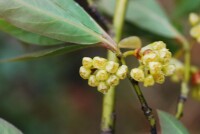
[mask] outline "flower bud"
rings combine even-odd
[[[89,57],[84,57],[82,60],[82,65],[87,68],[91,68],[93,64],[93,60]]]
[[[156,83],[160,84],[164,83],[165,79],[165,77],[163,73],[158,73],[154,75],[153,76]]]
[[[142,60],[141,60],[144,65],[148,65],[149,62],[158,61],[159,59],[156,53],[152,52],[145,54],[142,58]]]
[[[105,69],[105,68],[107,61],[106,59],[99,57],[94,57],[93,60],[93,67],[99,69]]]
[[[196,25],[199,21],[200,20],[199,16],[195,13],[190,13],[189,17],[189,21],[192,26]]]
[[[192,28],[190,31],[190,35],[195,38],[196,38],[200,37],[200,24],[197,25],[193,27]]]
[[[151,44],[150,44],[154,50],[159,50],[165,48],[166,48],[166,44],[162,41],[159,41],[155,42]]]
[[[100,81],[104,81],[107,80],[109,75],[108,74],[105,70],[98,70],[96,74],[96,79]]]
[[[170,65],[172,64],[168,65],[163,68],[163,73],[164,71],[165,76],[169,76],[173,75],[176,69],[175,65]]]
[[[133,79],[140,82],[144,81],[144,74],[143,70],[138,68],[135,68],[131,70],[130,75]]]
[[[97,89],[98,89],[98,91],[104,94],[106,94],[108,91],[110,87],[110,86],[107,85],[106,82],[100,82]]]
[[[113,61],[108,61],[106,67],[106,71],[110,73],[116,73],[117,69],[118,71],[119,64]]]
[[[149,69],[151,74],[153,74],[160,73],[162,68],[162,66],[160,62],[150,62],[149,65]]]
[[[113,86],[117,86],[119,83],[119,79],[116,75],[112,75],[106,80],[108,81],[106,81],[108,85]]]
[[[128,71],[128,67],[125,65],[121,65],[123,66],[120,66],[116,73],[117,76],[121,79],[125,79],[127,76]]]
[[[86,68],[83,66],[81,66],[79,72],[80,76],[84,79],[88,79],[91,73],[91,70],[87,68]]]
[[[168,63],[170,61],[172,53],[171,55],[171,53],[168,49],[164,48],[160,50],[159,50],[158,54],[159,52],[160,61],[165,64],[166,63]]]
[[[148,75],[144,80],[144,85],[145,87],[152,86],[153,86],[155,82],[154,83],[154,79],[152,75]]]
[[[91,75],[88,80],[88,85],[90,85],[92,87],[97,87],[99,85],[99,81],[97,80],[95,75]]]

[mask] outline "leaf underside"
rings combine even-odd
[[[158,110],[158,114],[160,122],[161,128],[161,130],[162,134],[189,134],[189,133],[186,128],[182,125],[182,123],[173,116],[165,112]]]
[[[59,47],[51,49],[41,50],[39,51],[26,54],[12,58],[4,59],[0,59],[0,63],[7,62],[11,62],[24,61],[36,59],[44,57],[48,57],[53,56],[60,55],[68,53],[79,50],[90,46],[82,45],[69,45],[67,46]]]
[[[0,118],[0,134],[21,134],[23,133],[14,126],[3,119]]]

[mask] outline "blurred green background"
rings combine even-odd
[[[26,134],[99,134],[102,106],[102,97],[103,95],[87,85],[87,81],[82,80],[79,75],[79,68],[81,64],[82,57],[86,56],[93,57],[97,55],[104,57],[106,57],[106,49],[102,48],[88,48],[83,50],[60,56],[53,57],[24,62],[0,64],[0,117],[10,122],[16,126]],[[142,113],[137,99],[128,81],[124,80],[117,89],[116,98],[116,114],[117,118],[116,127],[116,134],[143,134],[148,133],[148,124]],[[142,88],[144,94],[150,105],[153,109],[160,109],[174,114],[175,112],[177,99],[179,93],[180,85],[172,83],[168,78],[164,85],[158,85],[148,88]],[[192,0],[185,2],[185,0],[171,0],[167,1],[161,0],[159,1],[167,12],[174,24],[179,30],[188,35],[188,26],[187,17],[189,12],[200,10],[200,4],[199,0]],[[12,57],[20,54],[45,48],[45,47],[32,46],[25,44],[23,44],[6,34],[0,32],[0,42],[1,46],[0,53],[0,58]],[[200,133],[200,103],[190,98],[189,98],[185,107],[185,113],[182,121],[192,134],[196,134]],[[124,36],[135,35],[139,36],[145,39],[145,43],[157,40],[163,40],[169,44],[168,48],[172,51],[176,51],[177,47],[173,47],[176,41],[161,37],[139,28],[132,24],[126,23],[123,34]],[[199,56],[200,44],[193,46],[192,53],[192,63],[200,67]],[[135,59],[128,58],[128,62],[130,66],[137,66]],[[79,0],[80,4],[84,5],[84,1]]]

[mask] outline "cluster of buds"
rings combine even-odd
[[[189,16],[189,21],[192,26],[191,30],[190,31],[190,35],[198,41],[196,42],[199,42],[200,44],[200,19],[199,15],[195,13],[191,13]]]
[[[97,87],[98,91],[99,91],[105,94],[106,93],[107,93],[110,88],[113,87],[117,86],[119,83],[120,79],[124,79],[127,77],[128,67],[125,65],[118,66],[120,65],[116,62],[112,61],[108,61],[107,59],[99,57],[94,57],[93,59],[88,57],[84,57],[82,60],[82,66],[81,66],[79,71],[80,75],[83,79],[88,79],[88,85],[90,85],[92,87]]]
[[[136,50],[137,51],[136,56],[139,60],[139,64],[140,64],[138,68],[133,68],[130,73],[130,76],[135,80],[139,82],[143,82],[145,87],[151,86],[155,84],[156,83],[162,84],[165,80],[165,76],[169,76],[173,74],[175,70],[175,66],[172,64],[170,64],[171,55],[172,55],[170,51],[167,48],[166,50],[166,45],[165,43],[161,41],[157,41],[157,42],[152,43],[140,49]]]

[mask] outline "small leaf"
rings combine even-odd
[[[0,0],[0,16],[8,22],[17,27],[25,30],[31,32],[39,34],[47,37],[66,42],[69,42],[81,44],[93,44],[103,42],[105,46],[115,52],[119,53],[119,51],[116,44],[110,37],[77,3],[73,0],[11,0],[7,1],[3,0]]]
[[[132,49],[140,48],[142,45],[141,39],[139,37],[135,36],[130,36],[132,37],[128,37],[121,40],[118,45],[120,49],[121,48],[125,48]]]
[[[0,134],[21,134],[23,133],[11,124],[4,120],[0,118]]]
[[[161,128],[161,130],[162,134],[189,134],[189,133],[186,128],[182,125],[182,123],[173,116],[165,112],[158,110],[158,114],[160,122]]]
[[[166,15],[161,7],[156,0],[130,0],[128,4],[128,9],[126,15],[126,20],[142,28],[150,31],[159,35],[171,38],[175,38],[179,36],[179,32],[171,25]],[[114,14],[114,10],[115,0],[100,0],[100,1],[98,4],[101,9],[105,12],[110,15],[112,15]]]
[[[9,62],[24,61],[36,59],[44,57],[46,57],[60,55],[68,53],[82,49],[87,47],[89,46],[81,45],[70,45],[68,46],[67,46],[56,48],[44,50],[39,51],[31,53],[25,54],[21,56],[13,57],[15,58],[2,59],[1,58],[0,63],[5,62]]]
[[[26,31],[16,27],[10,24],[4,20],[2,19],[0,19],[0,30],[22,41],[30,44],[43,45],[54,45],[63,43],[63,42],[53,39],[43,36],[29,32]]]

